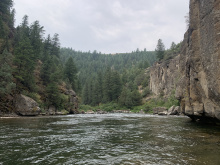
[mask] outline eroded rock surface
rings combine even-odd
[[[220,120],[220,0],[211,0],[207,1],[203,0],[190,0],[190,22],[188,31],[185,34],[181,54],[174,59],[170,61],[154,65],[151,70],[151,74],[150,85],[153,92],[158,96],[162,91],[165,94],[170,94],[174,88],[176,97],[180,100],[182,113],[183,112],[194,120],[201,120],[219,122]]]

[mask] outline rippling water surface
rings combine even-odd
[[[220,129],[216,126],[209,126],[193,123],[187,117],[163,117],[146,115],[132,114],[108,114],[104,115],[80,115],[64,116],[48,117],[26,118],[0,118],[0,165],[39,164],[71,164],[82,165],[86,164],[90,165],[146,165],[161,165],[166,164],[171,165],[184,164],[201,165],[205,164],[210,165],[220,165]]]

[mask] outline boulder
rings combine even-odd
[[[39,107],[38,103],[31,98],[23,95],[21,94],[19,94],[15,96],[14,101],[15,110],[18,115],[25,116],[36,116],[40,114],[41,110]]]
[[[180,106],[171,106],[173,107],[169,108],[168,113],[168,115],[180,115],[181,113],[181,111]]]
[[[88,114],[94,114],[96,113],[92,110],[89,110],[85,113]]]
[[[99,109],[95,112],[98,114],[107,114],[107,112]]]
[[[48,115],[55,115],[56,114],[56,110],[55,106],[51,105],[50,107],[49,105],[49,108],[47,112]]]
[[[176,106],[173,113],[175,114],[173,115],[180,115],[181,114],[181,110],[180,106]]]
[[[166,107],[157,107],[153,109],[153,114],[163,115],[167,115],[168,112]]]
[[[168,113],[168,115],[173,115],[173,112],[175,108],[174,104],[173,106],[169,108]]]

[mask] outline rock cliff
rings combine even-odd
[[[180,100],[182,112],[189,116],[194,120],[202,120],[216,122],[220,122],[220,48],[220,0],[190,0],[189,27],[184,36],[184,40],[182,46],[181,54],[172,60],[155,64],[151,69],[150,88],[158,96],[162,91],[165,95],[169,95],[174,89],[176,97]]]

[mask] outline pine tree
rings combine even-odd
[[[132,96],[132,106],[136,106],[140,105],[142,101],[142,97],[140,93],[139,94],[138,90],[134,90],[134,92],[133,90],[131,94]]]
[[[158,59],[161,60],[164,58],[165,48],[165,47],[161,39],[159,39],[157,45],[156,50],[155,48],[156,54]]]
[[[103,98],[103,76],[102,72],[99,72],[98,75],[96,87],[97,93],[98,93],[97,100],[98,103],[101,103]]]
[[[112,82],[111,89],[111,95],[112,101],[117,101],[120,95],[122,88],[122,84],[120,76],[118,72],[114,71],[113,71],[111,75],[111,84]]]
[[[71,87],[74,89],[72,90],[76,90],[77,84],[76,85],[77,79],[77,70],[74,62],[72,57],[70,57],[66,63],[65,65],[64,72],[65,75],[68,81],[71,85]]]
[[[86,83],[83,89],[82,94],[83,100],[83,104],[88,105],[89,103],[89,97],[88,93],[89,95],[89,90],[88,83]]]
[[[61,104],[61,100],[60,95],[57,84],[53,82],[51,83],[49,83],[46,89],[47,99],[47,104],[49,105],[53,105],[57,108],[59,108]]]
[[[42,26],[40,26],[39,21],[35,21],[30,27],[30,38],[31,44],[33,48],[34,54],[34,56],[37,60],[38,59],[42,56],[41,55],[43,47],[43,37],[44,31]]]
[[[107,69],[104,76],[103,85],[103,102],[106,103],[111,102],[112,100],[111,92],[112,86],[111,76],[111,72],[110,68],[107,68]]]
[[[13,1],[11,0],[1,0],[0,3],[0,13],[3,14],[7,14],[10,10],[10,9],[13,5]]]
[[[52,37],[51,43],[52,47],[51,48],[51,55],[53,55],[57,57],[59,57],[60,53],[60,48],[59,35],[58,34],[54,34],[53,39]]]

